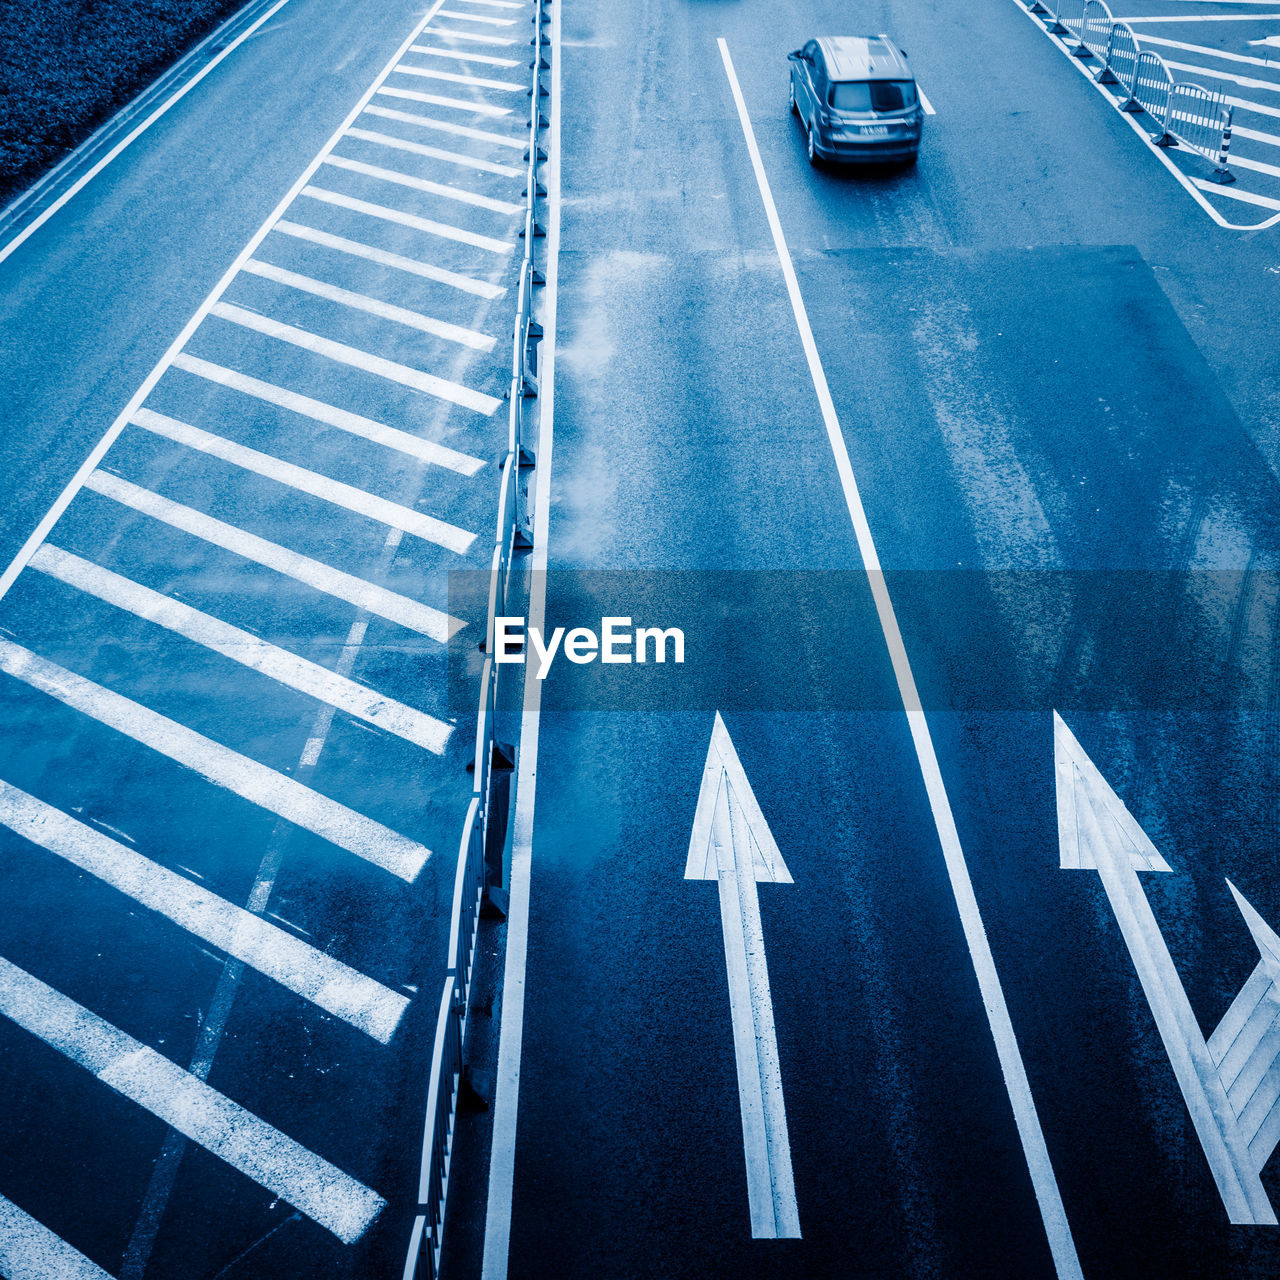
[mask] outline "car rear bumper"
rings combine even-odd
[[[843,162],[888,163],[912,158],[918,154],[920,138],[889,138],[873,140],[851,140],[817,135],[814,140],[816,153],[823,158]]]

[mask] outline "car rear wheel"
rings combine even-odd
[[[799,113],[796,101],[794,80],[789,80],[788,95],[788,106],[792,114],[798,117]]]
[[[819,159],[815,143],[815,127],[811,120],[807,127],[807,151],[809,162],[812,166],[817,167],[819,163]]]

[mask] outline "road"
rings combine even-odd
[[[915,171],[866,175],[811,170],[785,100],[787,50],[856,21],[841,6],[652,2],[619,11],[561,8],[553,457],[546,485],[546,625],[599,627],[603,614],[687,632],[683,668],[556,664],[534,696],[537,759],[521,767],[493,1120],[476,1126],[467,1207],[446,1239],[446,1275],[513,1276],[1269,1276],[1280,1266],[1271,1153],[1276,1079],[1266,956],[1280,907],[1275,888],[1276,346],[1272,324],[1280,273],[1273,238],[1222,230],[1010,0],[967,11],[884,3],[856,15],[858,29],[894,33],[934,108]],[[698,804],[718,711],[741,767],[714,832]],[[758,176],[733,90],[731,64],[760,157]],[[746,976],[734,977],[734,927],[746,933]],[[766,826],[788,874],[768,872]],[[924,715],[903,713],[913,679]]]

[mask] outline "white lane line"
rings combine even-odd
[[[410,112],[371,105],[365,108],[365,114],[398,121],[517,150],[524,150],[527,139],[512,137],[433,118]]]
[[[439,10],[442,0],[433,0],[428,10],[334,132],[262,223],[196,310],[80,466],[0,576],[0,599],[5,595],[34,551],[44,539],[102,460],[136,408],[144,402],[172,362],[237,275],[243,262],[252,256],[275,222],[306,187],[326,156],[356,119],[410,45],[414,43]]]
[[[1244,169],[1267,174],[1274,177],[1280,177],[1280,166],[1265,163],[1233,152],[1230,157],[1230,165]]]
[[[273,233],[286,235],[437,282],[486,299],[494,299],[506,293],[505,287],[469,277],[425,262],[283,219],[273,227]]]
[[[917,82],[917,92],[922,108],[927,115],[936,115],[934,107]]]
[[[1237,22],[1246,21],[1250,22],[1271,21],[1280,19],[1280,13],[1246,13],[1242,14],[1224,14],[1190,15],[1183,14],[1150,16],[1137,16],[1113,19],[1118,22],[1124,22],[1130,25],[1156,23],[1172,23]],[[1274,7],[1274,0],[1265,1]],[[1144,36],[1142,41],[1149,39]]]
[[[349,136],[389,148],[497,175],[517,178],[523,176],[523,170],[465,154],[442,149],[369,130],[354,128],[349,131]]]
[[[321,281],[258,259],[250,259],[244,264],[243,271],[300,291],[454,342],[474,350],[491,351],[496,342],[494,338],[472,329],[438,319]]]
[[[473,14],[441,8],[438,12],[440,16],[476,22],[494,26],[514,26],[516,19],[503,19],[485,15]]]
[[[414,53],[488,65],[505,68],[514,68],[520,65],[518,60],[463,50],[445,49],[427,45],[415,45],[410,47],[410,52]]]
[[[482,5],[490,7],[514,10],[519,9],[523,6],[515,0],[459,0],[459,2]]]
[[[276,386],[182,352],[173,362],[174,367],[293,412],[465,476],[474,476],[484,464],[482,460],[425,440],[384,424]]]
[[[473,533],[329,477],[244,446],[235,441],[142,407],[131,419],[133,425],[303,493],[460,554],[465,554],[476,539]]]
[[[452,726],[186,604],[46,542],[31,559],[32,568],[232,660],[267,677],[436,754],[442,754],[452,733]]]
[[[495,1077],[481,1280],[507,1280],[512,1216],[527,967],[533,832],[538,764],[542,681],[535,679],[535,667],[526,666],[512,831],[510,883],[498,1054]],[[541,375],[534,503],[534,545],[530,560],[528,624],[541,630],[545,626],[551,480],[553,459],[559,251],[561,226],[561,3],[552,4],[548,161],[546,165],[547,209],[545,278],[540,319],[545,333],[540,346]]]
[[[443,643],[465,623],[443,612],[312,559],[136,485],[109,472],[95,471],[86,481],[85,487],[164,523],[349,604]]]
[[[1233,123],[1232,129],[1233,137],[1237,136],[1273,146],[1280,146],[1280,135],[1273,134],[1239,125]]]
[[[1227,96],[1225,101],[1234,107],[1254,113],[1260,114],[1275,118],[1280,118],[1280,107],[1262,104],[1254,101]]]
[[[471,231],[430,220],[323,188],[308,186],[300,193],[304,196],[325,203],[401,225],[439,237],[499,254],[509,254],[515,249],[514,243],[480,235]]]
[[[237,959],[302,998],[386,1045],[390,1042],[410,1002],[405,995],[395,992],[268,921],[230,902],[27,793],[0,780],[0,823],[25,839],[72,864],[203,941]]]
[[[64,192],[0,249],[0,264],[4,261],[83,189],[94,178],[227,58],[276,14],[289,0],[279,1],[264,13],[213,57],[189,80],[152,112]],[[208,37],[205,43],[216,41],[220,33],[221,27]]]
[[[112,1280],[111,1275],[6,1198],[0,1195],[0,1274],[11,1280]]]
[[[378,90],[379,95],[471,112],[494,118],[512,114],[513,109],[483,102],[453,98],[393,87],[384,87]]]
[[[381,1196],[215,1090],[189,1072],[8,961],[0,958],[0,1013],[97,1077],[100,1081],[160,1119],[306,1215],[348,1245],[358,1241],[386,1205]]]
[[[306,830],[411,884],[431,854],[424,846],[288,777],[156,712],[41,657],[12,642],[0,638],[0,670],[163,755],[213,783]]]
[[[1211,47],[1143,34],[1141,40],[1143,47],[1150,45],[1172,48],[1237,63],[1263,67],[1274,67],[1280,73],[1280,63],[1273,59],[1264,59],[1215,49]]]
[[[271,319],[235,305],[219,302],[211,308],[210,314],[333,360],[418,390],[485,415],[491,415],[501,402],[496,398],[420,370],[408,367],[350,346]]]
[[[1280,92],[1280,83],[1254,79],[1214,68],[1168,60],[1166,64],[1169,68],[1199,74],[1222,81],[1228,81],[1246,88],[1257,89]]]
[[[1280,211],[1280,200],[1275,199],[1230,186],[1216,184],[1197,178],[1193,180],[1198,187],[1209,195],[1225,197],[1267,209]]]
[[[395,73],[488,89],[513,92],[520,92],[525,87],[517,83],[495,80],[430,68],[421,68],[401,64],[396,66]]]
[[[1048,1239],[1059,1277],[1082,1280],[1081,1268],[1012,1023],[974,891],[936,753],[850,461],[846,442],[833,402],[786,241],[727,44],[722,37],[718,43],[824,423],[867,578],[897,682],[928,797],[952,889]]]
[[[324,163],[332,167],[343,169],[476,207],[508,215],[521,213],[523,206],[481,195],[473,192],[335,155],[329,155]]]
[[[461,40],[493,46],[508,47],[515,45],[517,41],[513,39],[472,32],[467,32],[450,29],[443,29],[432,26],[430,33],[433,38],[441,38]]]

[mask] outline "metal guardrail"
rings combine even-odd
[[[1158,127],[1152,139],[1158,147],[1182,144],[1216,162],[1212,180],[1222,183],[1234,182],[1229,166],[1232,111],[1221,88],[1209,89],[1196,83],[1176,80],[1160,54],[1142,49],[1130,25],[1115,20],[1105,0],[1055,0],[1052,12],[1042,0],[1030,0],[1030,12],[1044,17],[1048,33],[1074,40],[1068,52],[1083,60],[1094,59],[1102,63],[1096,77],[1098,84],[1119,85],[1125,97],[1117,104],[1123,112],[1146,112]]]
[[[535,465],[535,456],[526,439],[526,428],[533,415],[526,402],[538,396],[538,344],[543,331],[533,316],[533,293],[544,279],[535,262],[535,241],[545,234],[537,219],[537,203],[547,192],[538,179],[538,165],[548,158],[539,145],[540,132],[549,124],[542,114],[542,71],[547,70],[549,0],[534,0],[530,101],[526,171],[524,223],[520,233],[524,249],[519,275],[509,391],[507,452],[502,464],[484,639],[480,646],[486,655],[481,676],[473,768],[473,790],[460,838],[452,903],[447,965],[431,1056],[417,1207],[402,1280],[436,1280],[439,1271],[447,1193],[458,1106],[464,1079],[464,1039],[473,978],[478,922],[491,883],[486,870],[486,853],[495,843],[500,849],[505,838],[506,806],[494,805],[494,774],[514,770],[515,752],[498,737],[498,671],[492,660],[495,618],[505,613],[514,554],[532,546],[528,488],[520,475]]]

